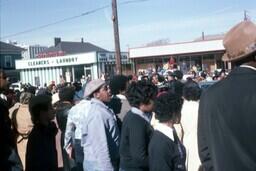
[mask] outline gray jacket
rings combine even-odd
[[[119,158],[119,153],[120,133],[117,124],[115,115],[112,110],[107,107],[104,103],[94,98],[91,101],[91,106],[89,110],[88,114],[86,118],[83,122],[84,122],[82,130],[82,144],[84,151],[84,161],[88,161],[94,164],[94,169],[97,170],[111,171],[116,169]]]

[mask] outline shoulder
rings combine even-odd
[[[149,146],[149,150],[156,150],[161,153],[165,154],[167,152],[169,153],[174,150],[175,146],[175,143],[170,139],[162,133],[156,130],[153,133],[152,137],[151,138]]]

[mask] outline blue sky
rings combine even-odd
[[[130,0],[116,0],[119,4],[118,7],[120,38],[121,50],[126,51],[128,47],[135,47],[142,46],[148,43],[162,39],[167,39],[172,43],[190,41],[201,36],[202,30],[207,34],[215,34],[224,33],[231,27],[243,19],[243,11],[247,9],[248,15],[252,21],[256,22],[256,0],[161,0],[147,0],[135,3],[121,4]],[[107,5],[111,5],[111,0],[0,0],[0,35],[2,42],[8,39],[18,41],[19,43],[30,44],[38,44],[50,46],[53,45],[53,37],[60,37],[64,41],[80,41],[82,36],[85,41],[91,42],[109,50],[114,50],[113,31],[111,17],[111,7],[99,11],[95,13],[64,22],[31,32],[11,37],[6,36],[64,19],[70,17],[82,14],[82,13]]]

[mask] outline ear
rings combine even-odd
[[[98,92],[94,92],[93,95],[94,98],[99,98],[99,92],[97,91]]]

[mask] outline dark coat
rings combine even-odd
[[[120,147],[120,167],[126,171],[147,171],[149,170],[148,155],[148,146],[153,129],[149,123],[139,115],[135,114],[131,111],[130,110],[124,118],[124,122],[123,122],[121,138]]]
[[[26,162],[26,171],[57,171],[57,153],[55,143],[55,138],[57,131],[57,129],[55,123],[50,123],[47,127],[42,125],[35,125],[31,132],[29,136],[27,145]]]
[[[218,171],[256,171],[256,147],[255,149],[256,140],[256,70],[243,67],[238,67],[231,72],[227,78],[215,84],[202,94],[199,107],[198,134],[199,155],[202,163],[206,170],[207,171],[213,170]]]
[[[150,141],[149,148],[148,147],[149,155],[149,165],[150,171],[186,171],[185,163],[186,157],[186,153],[185,148],[181,143],[176,133],[174,133],[174,141],[172,140],[161,132],[157,130],[155,130]]]

